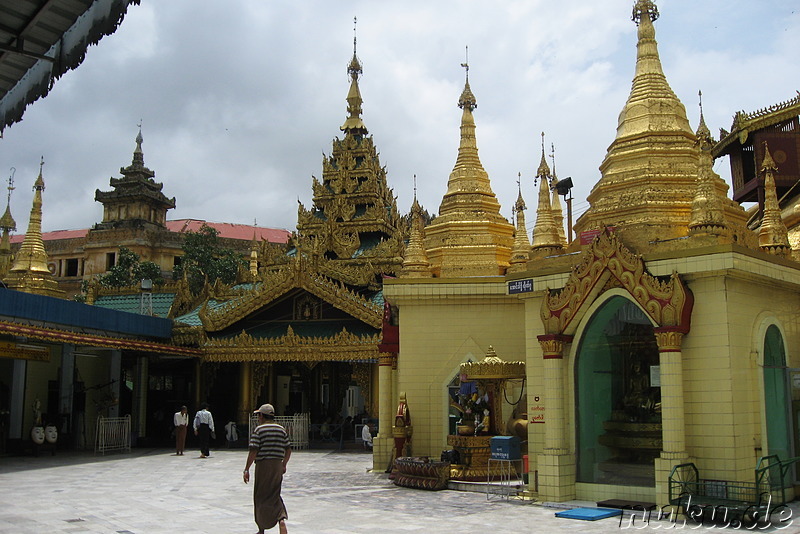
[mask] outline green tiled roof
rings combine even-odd
[[[107,295],[98,297],[95,301],[94,305],[98,307],[137,314],[141,313],[141,295],[130,294],[132,295]],[[166,318],[175,297],[174,293],[153,293],[152,300],[153,316]]]
[[[201,326],[202,322],[199,316],[199,311],[202,306],[202,304],[190,312],[176,318],[175,321],[192,326]],[[207,304],[210,310],[216,310],[223,307],[228,302],[221,302],[214,300],[209,300]]]

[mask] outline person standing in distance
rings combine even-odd
[[[187,408],[184,404],[177,413],[174,414],[174,421],[176,444],[176,455],[183,455],[184,451],[188,424],[188,413]]]
[[[255,462],[255,476],[253,496],[255,521],[259,529],[257,534],[264,534],[265,530],[279,524],[279,533],[284,534],[288,532],[285,522],[288,516],[281,494],[282,478],[291,455],[290,441],[285,428],[274,422],[275,414],[272,404],[265,404],[253,413],[258,414],[258,426],[254,429],[249,442],[249,451],[243,476],[244,483],[248,483],[250,479],[250,467]]]
[[[195,435],[199,437],[200,445],[201,458],[207,458],[210,454],[209,447],[209,443],[211,435],[214,431],[214,423],[212,414],[208,410],[209,407],[207,403],[202,403],[200,409],[195,416],[193,426]]]

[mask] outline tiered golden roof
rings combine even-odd
[[[438,216],[426,229],[426,245],[427,253],[434,274],[441,277],[486,276],[503,274],[508,267],[513,242],[514,228],[500,213],[500,205],[492,191],[488,174],[484,169],[478,156],[473,111],[477,106],[476,98],[471,90],[467,76],[464,89],[457,104],[463,110],[460,129],[461,133],[457,159],[448,181],[447,191],[441,202]]]
[[[10,270],[4,281],[9,288],[19,291],[57,297],[64,297],[64,292],[60,290],[48,267],[48,259],[41,233],[42,209],[42,193],[45,188],[42,172],[43,161],[41,162],[39,175],[34,185],[34,195],[27,232]]]
[[[341,271],[349,283],[377,284],[380,273],[397,275],[401,266],[404,237],[394,195],[387,184],[385,167],[381,166],[374,142],[360,116],[362,102],[358,84],[361,67],[354,50],[354,55],[348,66],[351,84],[347,99],[349,115],[342,127],[344,139],[334,139],[332,155],[323,157],[323,180],[313,179],[313,207],[309,210],[299,203],[296,245],[318,265],[330,264],[319,268],[328,275],[341,280],[333,271]]]
[[[525,363],[521,361],[505,361],[499,358],[490,344],[484,359],[478,362],[470,362],[462,363],[460,367],[460,372],[466,375],[469,380],[498,380],[520,378],[525,378]]]

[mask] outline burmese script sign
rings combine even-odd
[[[534,396],[534,402],[531,406],[530,411],[530,423],[545,423],[545,409],[544,405],[539,396]]]
[[[18,344],[10,342],[0,342],[0,358],[4,358],[23,359],[27,360],[49,362],[50,360],[50,351],[45,347],[41,347],[29,345]]]
[[[520,280],[508,281],[508,294],[513,294],[524,293],[533,291],[533,286],[532,279],[524,279]]]

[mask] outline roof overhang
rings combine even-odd
[[[48,93],[57,78],[81,64],[89,47],[97,43],[105,36],[115,32],[125,15],[130,4],[139,4],[141,0],[16,0],[12,2],[0,2],[0,131],[21,120],[27,106]]]

